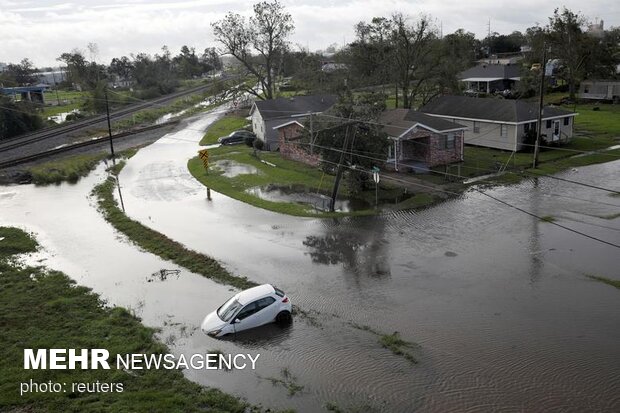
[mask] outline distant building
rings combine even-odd
[[[601,18],[600,22],[588,25],[588,29],[586,33],[590,35],[591,36],[598,38],[603,38],[604,36],[604,22]]]
[[[66,80],[66,73],[61,70],[55,70],[47,72],[41,72],[37,73],[39,83],[46,84],[46,85],[55,86]]]
[[[603,100],[607,101],[620,102],[620,80],[585,80],[581,82],[578,96],[580,99],[597,100]]]
[[[11,87],[7,88],[0,88],[0,94],[13,97],[15,99],[19,95],[22,100],[27,100],[32,102],[44,104],[44,92],[48,89],[48,85],[41,84],[36,86]]]
[[[347,65],[343,63],[339,63],[332,61],[325,61],[321,62],[321,71],[328,73],[330,73],[342,70],[347,70],[348,66]]]
[[[6,63],[0,62],[0,72],[4,72],[7,69],[8,65]]]
[[[464,82],[468,91],[479,93],[485,93],[489,94],[497,91],[512,90],[520,80],[520,65],[486,64],[482,64],[464,71],[459,74],[459,81]]]

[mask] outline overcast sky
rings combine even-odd
[[[27,56],[38,66],[55,65],[55,60],[61,53],[77,48],[87,51],[88,42],[95,42],[100,50],[96,60],[107,64],[114,57],[140,52],[157,53],[165,43],[175,55],[182,45],[194,46],[200,52],[206,47],[215,46],[210,23],[223,17],[229,10],[246,15],[251,15],[252,1],[198,0],[83,0],[76,2],[53,0],[0,0],[0,62],[17,62]],[[367,21],[376,16],[388,16],[395,11],[414,16],[422,12],[430,15],[446,35],[460,28],[475,33],[480,39],[486,35],[490,18],[491,31],[507,34],[515,30],[522,31],[538,23],[544,26],[556,7],[566,6],[573,11],[582,13],[591,20],[605,19],[605,28],[620,25],[620,0],[567,0],[561,3],[536,0],[499,1],[495,0],[313,0],[282,0],[286,8],[292,14],[296,27],[291,43],[312,49],[323,49],[334,42],[340,45],[354,38],[353,25],[361,20]]]

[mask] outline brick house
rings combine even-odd
[[[384,130],[391,141],[388,151],[387,167],[396,171],[403,172],[426,171],[432,167],[463,161],[464,132],[467,127],[454,122],[433,117],[422,113],[407,109],[394,109],[382,112],[378,122],[384,125]]]
[[[274,127],[277,132],[279,150],[282,157],[304,163],[313,166],[318,166],[320,158],[318,153],[311,154],[306,145],[299,144],[302,136],[302,131],[304,127],[300,122],[293,120]]]

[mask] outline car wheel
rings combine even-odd
[[[275,322],[276,320],[276,323],[284,325],[292,322],[292,317],[290,312],[288,311],[281,311],[276,317]]]

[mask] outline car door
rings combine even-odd
[[[235,317],[233,321],[234,328],[236,332],[238,332],[252,328],[260,325],[260,318],[255,315],[260,309],[258,305],[258,300],[255,301],[250,303],[243,307],[243,308]]]
[[[271,322],[276,318],[278,308],[275,304],[275,298],[269,296],[258,300],[258,304],[259,310],[256,315],[260,320],[260,326]]]

